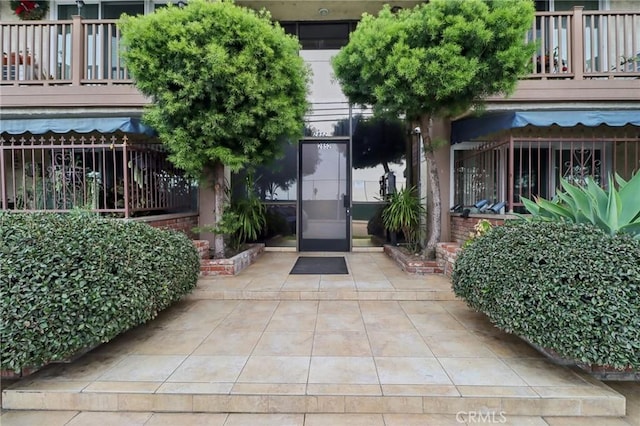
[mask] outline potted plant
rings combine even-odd
[[[10,0],[10,7],[21,20],[40,20],[44,18],[49,9],[49,0]]]

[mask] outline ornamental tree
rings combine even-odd
[[[118,24],[122,32],[123,57],[138,89],[153,101],[145,111],[143,120],[156,129],[161,141],[169,147],[171,161],[191,175],[202,179],[212,173],[215,196],[215,221],[220,222],[224,200],[224,166],[236,171],[248,164],[262,164],[281,154],[283,139],[296,140],[302,134],[307,92],[308,71],[298,53],[300,43],[271,21],[268,13],[255,11],[237,6],[229,1],[192,0],[185,8],[169,6],[149,15],[121,18]],[[214,243],[215,257],[222,257],[224,253],[223,237],[217,234]]]
[[[510,94],[515,88],[518,78],[525,74],[535,47],[525,43],[526,34],[534,19],[534,8],[532,0],[432,0],[428,3],[394,13],[386,6],[376,17],[365,14],[347,44],[333,60],[334,71],[345,95],[354,103],[372,106],[377,115],[402,116],[422,129],[422,137],[429,178],[428,194],[432,209],[428,222],[428,233],[424,251],[432,257],[441,234],[441,201],[439,180],[434,151],[437,147],[430,132],[432,118],[455,116],[482,102],[487,96],[498,94]]]

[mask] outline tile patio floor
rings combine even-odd
[[[627,406],[634,415],[625,416],[625,399],[620,393],[576,370],[555,365],[517,338],[495,329],[482,314],[475,313],[452,296],[449,280],[441,276],[413,276],[405,274],[381,252],[356,252],[346,254],[350,275],[288,275],[298,253],[267,252],[238,276],[201,279],[197,290],[149,323],[130,331],[68,364],[51,365],[3,391],[4,414],[0,418],[2,426],[15,425],[247,425],[445,425],[476,424],[473,414],[493,415],[495,423],[521,425],[640,425],[640,390],[633,384],[619,389],[632,397]]]

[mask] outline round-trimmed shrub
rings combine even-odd
[[[145,224],[112,219],[102,219],[89,214],[14,213],[0,212],[0,267],[1,293],[0,312],[1,368],[19,371],[26,367],[39,367],[52,361],[65,359],[81,350],[108,341],[120,333],[149,320],[195,287],[199,272],[199,258],[193,244],[184,234],[154,228]]]
[[[486,314],[499,328],[516,334],[544,348],[553,350],[565,358],[584,363],[620,368],[640,368],[640,242],[627,235],[610,236],[590,225],[544,222],[511,221],[503,226],[494,228],[462,251],[455,262],[452,278],[454,294],[465,299],[469,306]]]

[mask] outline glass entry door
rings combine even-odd
[[[349,139],[315,138],[301,140],[299,151],[299,176],[298,197],[299,203],[298,216],[298,251],[350,251],[351,238],[350,233],[351,199]]]

